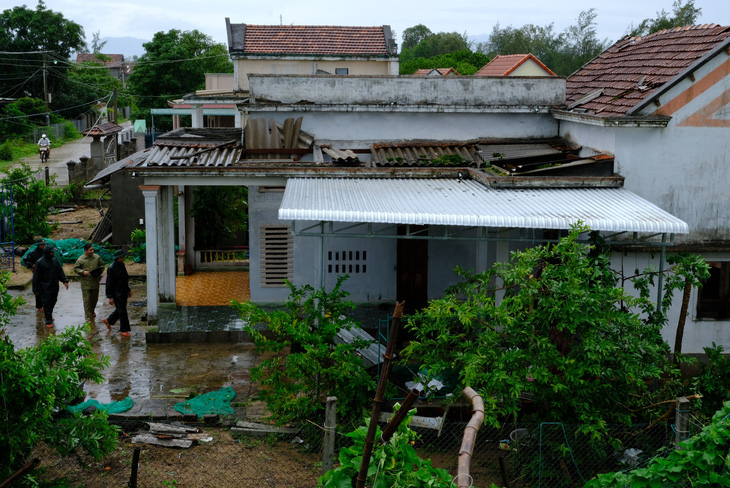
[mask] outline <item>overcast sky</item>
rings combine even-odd
[[[116,37],[132,37],[150,40],[156,32],[173,29],[186,30],[196,29],[210,36],[217,42],[226,42],[225,18],[229,17],[232,23],[318,25],[346,25],[367,26],[388,24],[394,29],[399,45],[404,29],[422,23],[434,32],[465,32],[472,38],[490,33],[495,24],[518,27],[527,24],[545,25],[553,23],[558,32],[573,24],[581,11],[596,8],[597,33],[600,39],[617,40],[623,36],[631,23],[636,24],[645,18],[653,17],[662,9],[671,12],[673,0],[584,0],[580,1],[560,0],[506,0],[496,1],[440,0],[400,1],[396,0],[344,1],[320,0],[301,1],[281,0],[277,1],[229,0],[97,0],[90,2],[75,0],[45,0],[46,7],[83,26],[89,43],[94,32],[100,32],[101,38]],[[695,6],[703,9],[699,22],[730,25],[730,0],[695,0]],[[36,1],[0,0],[2,9],[24,4],[34,9]]]

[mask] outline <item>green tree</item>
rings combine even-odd
[[[150,125],[149,109],[167,107],[167,101],[204,88],[205,84],[205,73],[232,73],[233,67],[225,45],[216,43],[208,36],[196,30],[190,31],[181,31],[174,29],[167,32],[159,32],[154,35],[152,41],[144,44],[146,52],[137,62],[127,84],[129,92],[136,97],[136,105],[140,109],[133,114],[133,118],[145,118]],[[155,124],[163,129],[171,128],[171,123],[155,118]]]
[[[248,191],[246,187],[232,186],[222,187],[200,186],[195,188],[191,213],[196,222],[196,242],[205,249],[216,249],[227,240],[235,238],[237,233],[247,228],[247,201]]]
[[[92,34],[92,40],[90,52],[94,54],[100,54],[105,45],[106,45],[107,41],[100,41],[100,30]]]
[[[43,1],[39,0],[37,7],[33,10],[23,5],[4,10],[0,15],[0,51],[25,53],[21,55],[0,54],[0,62],[3,66],[3,75],[0,81],[0,97],[18,97],[29,93],[31,97],[43,99],[44,93],[43,70],[46,70],[47,85],[49,93],[56,94],[65,75],[65,68],[71,53],[84,48],[84,31],[80,25],[64,18],[62,14],[47,9]]]
[[[407,357],[429,365],[429,371],[435,374],[450,369],[458,373],[462,386],[469,385],[480,393],[486,404],[486,421],[496,425],[506,419],[516,419],[521,413],[521,396],[531,396],[533,408],[540,420],[579,423],[583,433],[597,439],[605,438],[607,423],[630,423],[630,411],[615,408],[633,396],[647,392],[646,380],[676,370],[668,359],[669,347],[659,334],[666,317],[661,313],[651,313],[657,307],[641,292],[639,297],[631,296],[619,285],[616,274],[609,266],[609,254],[577,241],[588,228],[576,226],[560,242],[513,253],[509,263],[497,264],[487,272],[478,274],[463,273],[466,279],[443,299],[432,301],[426,309],[409,319],[408,326],[416,337],[406,350]],[[504,290],[505,296],[498,304],[494,298],[498,288]]]
[[[259,353],[272,353],[258,366],[252,369],[252,380],[260,382],[261,388],[256,398],[265,401],[273,419],[279,423],[321,418],[324,410],[323,403],[327,396],[338,396],[338,421],[350,422],[360,419],[367,401],[375,387],[375,380],[366,370],[356,350],[367,345],[367,341],[357,340],[352,343],[338,343],[337,334],[342,330],[348,330],[357,324],[346,315],[354,308],[354,303],[344,300],[349,294],[340,288],[347,277],[343,275],[331,291],[316,290],[308,284],[298,288],[287,282],[291,292],[284,309],[267,311],[250,302],[234,304],[247,325],[245,329],[250,335]],[[269,335],[265,336],[259,326],[264,326]]]
[[[403,38],[401,47],[401,51],[414,48],[422,41],[433,34],[429,28],[422,24],[418,24],[418,25],[404,29]]]
[[[587,62],[608,47],[608,42],[599,40],[596,35],[595,24],[596,15],[594,8],[580,13],[575,25],[570,26],[561,33],[556,32],[552,23],[546,26],[539,26],[528,24],[518,28],[510,26],[503,28],[498,24],[494,26],[493,30],[487,42],[478,44],[475,49],[490,56],[516,54],[533,54],[550,69],[560,76],[568,76],[580,68]]]
[[[685,3],[681,0],[674,0],[671,16],[663,9],[652,19],[645,19],[635,27],[631,24],[627,30],[629,36],[633,37],[646,35],[663,30],[695,24],[701,13],[701,8],[695,7],[694,0],[689,0]]]
[[[112,75],[107,67],[103,63],[102,58],[97,61],[87,62],[72,66],[68,71],[68,75],[63,84],[63,88],[53,102],[58,113],[69,119],[75,118],[90,111],[93,106],[101,100],[109,101],[114,89],[117,89],[119,106],[127,106],[131,104],[131,99],[124,90],[121,81]]]
[[[405,75],[413,74],[416,70],[421,69],[449,68],[452,67],[461,75],[472,75],[475,73],[488,62],[490,58],[484,54],[466,49],[428,58],[416,58],[400,63],[400,74]]]
[[[118,429],[107,422],[106,414],[96,413],[86,416],[64,414],[65,407],[84,395],[83,381],[103,382],[101,370],[108,365],[108,357],[97,358],[84,336],[81,328],[72,328],[46,338],[37,346],[17,350],[5,333],[9,317],[15,314],[23,299],[10,297],[6,289],[9,274],[0,274],[0,398],[3,413],[0,417],[0,479],[5,479],[25,463],[34,446],[42,441],[66,455],[83,450],[99,459],[116,445]]]
[[[454,32],[441,32],[429,35],[422,40],[411,49],[405,48],[401,49],[400,60],[407,61],[417,58],[429,58],[435,56],[447,54],[457,51],[464,50],[468,50],[470,46],[467,36]]]

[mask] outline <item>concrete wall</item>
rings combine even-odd
[[[121,170],[111,177],[111,188],[112,230],[113,234],[111,243],[116,246],[130,243],[130,233],[137,228],[145,229],[145,225],[138,223],[145,218],[144,198],[139,188],[142,183],[141,178],[132,178],[130,170]]]
[[[205,90],[229,90],[233,91],[235,84],[234,73],[205,73]]]
[[[397,58],[342,58],[332,57],[317,59],[309,59],[278,57],[266,57],[259,59],[241,59],[235,60],[238,76],[238,89],[244,91],[249,90],[249,74],[295,75],[316,75],[319,69],[335,76],[337,68],[348,68],[348,75],[398,75],[399,64]]]
[[[461,141],[480,138],[541,138],[557,136],[559,123],[548,114],[533,114],[457,113],[440,112],[408,113],[386,112],[348,112],[290,111],[258,111],[250,113],[251,117],[273,118],[281,124],[287,118],[303,116],[302,130],[315,136],[317,143],[333,142],[336,146],[340,141],[350,148],[369,148],[373,142],[420,140],[456,140]]]
[[[506,113],[508,107],[539,107],[559,105],[565,101],[565,79],[552,77],[523,78],[461,77],[452,76],[436,78],[432,77],[407,77],[325,76],[295,76],[249,75],[251,103],[273,101],[285,104],[307,103],[357,105],[426,105],[487,107],[500,107]]]
[[[516,69],[511,73],[508,76],[512,77],[517,76],[551,76],[548,72],[532,59],[529,59],[523,63]]]

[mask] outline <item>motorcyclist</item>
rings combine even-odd
[[[50,151],[51,143],[49,139],[47,138],[46,134],[42,134],[42,136],[40,140],[39,140],[37,144],[39,147],[39,152],[40,152],[42,148],[46,148],[48,152],[47,153],[48,158],[50,155]]]

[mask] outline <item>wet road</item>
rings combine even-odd
[[[132,325],[132,337],[124,338],[119,335],[118,323],[110,333],[101,321],[114,309],[105,301],[96,307],[97,318],[87,336],[96,354],[108,356],[111,364],[103,373],[107,381],[99,385],[86,385],[87,398],[94,398],[103,403],[122,400],[128,396],[140,404],[134,410],[140,414],[154,410],[158,413],[182,400],[178,392],[176,398],[170,390],[188,390],[199,394],[229,386],[238,393],[234,402],[244,402],[249,396],[251,387],[249,371],[256,361],[253,345],[246,344],[147,344],[145,340],[146,324],[140,321],[145,305],[145,284],[135,284],[128,308]],[[26,302],[17,315],[12,317],[6,331],[17,349],[35,345],[44,338],[70,327],[77,326],[83,322],[83,309],[80,285],[72,280],[67,291],[61,287],[58,303],[54,311],[55,325],[51,330],[44,325],[43,315],[35,310],[31,291],[11,291],[14,296],[22,295]]]

